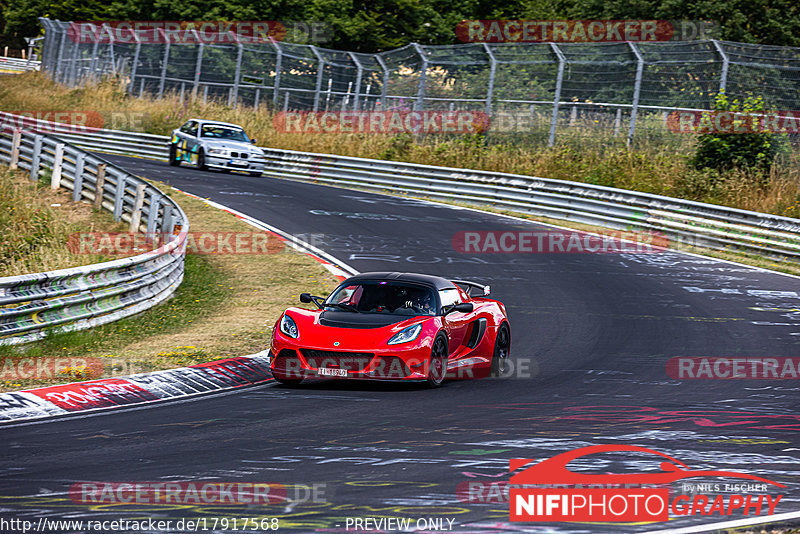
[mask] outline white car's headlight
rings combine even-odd
[[[281,319],[279,325],[280,331],[286,335],[292,338],[298,338],[299,332],[295,322],[290,316],[284,314]]]
[[[422,329],[422,323],[405,328],[393,336],[387,343],[391,345],[405,343],[415,340],[419,335]]]
[[[228,150],[223,148],[209,148],[208,153],[212,155],[221,155],[223,156],[228,154]]]

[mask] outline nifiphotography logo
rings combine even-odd
[[[772,496],[766,493],[769,485],[784,488],[783,484],[746,473],[718,470],[697,470],[661,452],[639,446],[610,444],[582,447],[539,462],[531,459],[510,459],[510,472],[515,473],[509,480],[510,520],[518,522],[551,522],[574,521],[613,522],[651,522],[668,521],[670,516],[711,515],[727,516],[772,515],[783,495]],[[576,472],[566,468],[569,463],[593,454],[611,452],[645,453],[663,458],[660,467],[661,471],[618,474]],[[669,484],[689,478],[710,478],[743,479],[750,483],[701,484],[683,484],[671,499]],[[721,490],[729,493],[711,495]]]

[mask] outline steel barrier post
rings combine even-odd
[[[95,186],[95,191],[94,206],[97,210],[101,208],[104,195],[105,177],[106,169],[107,165],[104,163],[102,163],[97,165],[97,170]]]
[[[18,128],[14,130],[12,137],[12,141],[10,149],[10,155],[9,170],[17,170],[19,163],[20,147],[22,136],[22,130]]]
[[[64,151],[65,145],[62,143],[57,143],[55,146],[53,170],[51,177],[51,189],[55,190],[59,189],[60,185],[62,172]]]
[[[77,156],[76,160],[75,173],[73,183],[73,187],[72,198],[75,203],[81,200],[81,195],[84,176],[84,170],[86,153],[80,151]]]
[[[39,175],[43,135],[35,135],[32,156],[31,160],[30,179],[32,181],[38,181]]]
[[[140,224],[144,199],[146,184],[140,183],[136,187],[135,198],[131,216],[129,231],[132,233],[138,232]]]

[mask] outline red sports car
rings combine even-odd
[[[489,286],[458,280],[451,281],[435,276],[406,273],[375,272],[359,274],[344,281],[326,298],[300,294],[301,303],[315,303],[318,309],[313,310],[291,307],[275,323],[270,352],[270,367],[276,380],[285,384],[299,384],[305,377],[316,377],[426,381],[432,387],[440,386],[445,378],[464,378],[502,374],[508,364],[511,342],[509,323],[504,304],[488,298]]]

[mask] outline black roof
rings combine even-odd
[[[401,281],[427,285],[439,289],[445,289],[457,287],[452,282],[440,277],[429,275],[413,273],[391,272],[369,272],[367,273],[362,273],[347,279],[344,283],[368,281]]]

